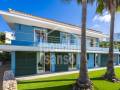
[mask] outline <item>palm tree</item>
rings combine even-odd
[[[114,27],[115,17],[115,13],[119,8],[120,4],[120,0],[98,0],[98,3],[97,12],[102,13],[104,9],[105,11],[105,9],[108,10],[111,16],[110,29],[110,41],[109,50],[109,54],[107,66],[107,70],[104,76],[104,78],[113,82],[119,81],[118,80],[116,77],[114,69],[114,37],[113,39],[114,35]]]
[[[77,0],[75,1],[79,4],[82,4],[82,24],[81,39],[81,52],[80,67],[80,72],[79,77],[76,82],[77,83],[73,86],[73,90],[91,90],[92,88],[92,84],[89,78],[88,73],[87,65],[86,50],[86,26],[87,12],[87,3],[92,3],[95,1],[93,0]],[[71,0],[65,0],[68,1],[73,1]]]

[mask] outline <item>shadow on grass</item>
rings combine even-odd
[[[24,89],[27,90],[72,90],[72,84],[70,85],[58,86],[52,87],[40,88],[28,89]]]
[[[91,78],[91,80],[104,80],[103,77],[94,77],[96,78]]]
[[[38,81],[34,81],[22,82],[20,81],[17,83],[22,84],[27,84],[32,83],[36,83],[49,82],[55,82],[59,81],[57,82],[62,81],[75,81],[77,79],[61,79],[57,80],[48,80]]]
[[[104,80],[103,79],[102,77],[94,77],[96,78],[91,78],[92,81],[100,80]],[[93,84],[94,90],[100,90],[98,87]]]
[[[70,84],[68,85],[64,85],[51,87],[47,87],[43,88],[37,87],[33,89],[29,89],[31,88],[27,89],[23,89],[26,90],[72,90],[72,86],[74,85]],[[45,83],[50,82],[55,82],[59,81],[57,82],[64,81],[76,81],[76,79],[60,79],[58,80],[44,80],[38,81],[40,80],[36,81],[30,81],[26,82],[28,81],[24,82],[19,82],[19,84],[23,84],[36,83],[40,83],[47,82]],[[94,77],[96,78],[91,78],[91,80],[103,80],[102,77]],[[94,85],[95,90],[99,90],[97,86],[96,88]]]

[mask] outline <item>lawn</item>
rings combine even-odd
[[[40,79],[25,81],[19,81],[18,84],[18,90],[71,90],[72,86],[72,84],[74,84],[76,79],[78,76],[78,74],[70,74],[72,75],[67,75],[52,77],[48,78]],[[105,70],[98,70],[100,71],[95,71],[89,72],[89,75],[94,85],[95,90],[120,90],[120,83],[114,83],[107,81],[99,79],[101,78],[99,77],[105,73]],[[120,68],[116,68],[115,71],[116,71],[117,77],[119,77],[120,79]]]

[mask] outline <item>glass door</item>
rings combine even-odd
[[[45,56],[43,52],[38,52],[37,55],[37,73],[41,73],[45,71]]]
[[[95,54],[95,67],[100,67],[101,65],[101,63],[100,54]]]
[[[50,72],[50,53],[45,53],[45,72]]]
[[[74,53],[69,53],[69,64],[68,62],[69,66],[69,70],[73,70],[76,69],[76,54]]]

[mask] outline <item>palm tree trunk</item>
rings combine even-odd
[[[87,67],[86,63],[87,65],[86,51],[86,24],[87,10],[87,4],[86,6],[87,2],[86,0],[82,0],[82,26],[81,39],[81,58],[80,62],[81,60],[80,71],[80,80],[84,82],[86,82],[87,79],[88,81],[88,73]]]
[[[87,0],[82,0],[82,24],[81,39],[81,52],[80,67],[80,72],[79,77],[77,81],[75,87],[74,85],[73,90],[92,90],[92,85],[88,75],[87,63],[86,52],[86,25],[87,11]]]
[[[107,71],[105,75],[105,78],[109,80],[110,80],[114,81],[112,80],[116,78],[115,77],[114,64],[114,44],[113,46],[114,42],[114,29],[115,15],[115,4],[114,6],[115,2],[114,4],[111,2],[111,12],[110,10],[111,18],[110,31],[110,40],[109,53],[108,61],[107,66]],[[114,1],[115,1],[116,0],[114,0]]]

